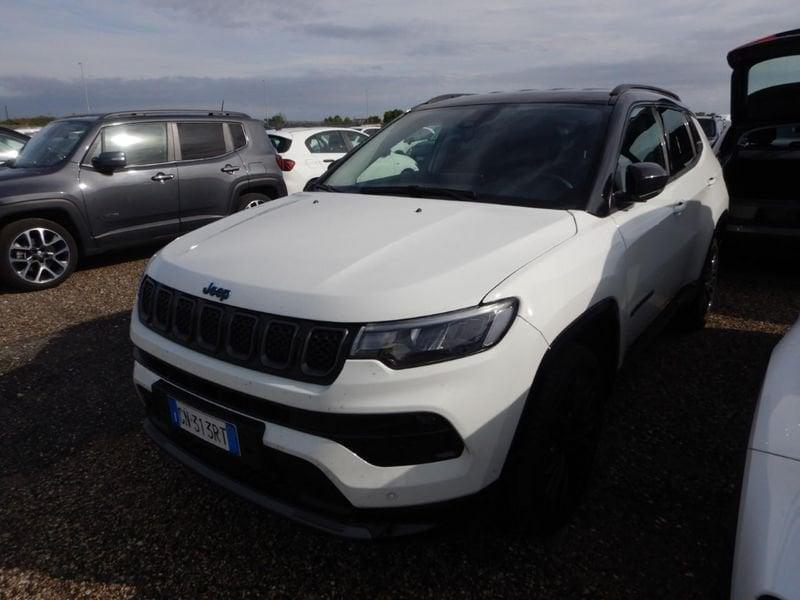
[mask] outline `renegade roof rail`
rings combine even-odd
[[[679,102],[681,101],[680,97],[675,93],[660,87],[648,85],[636,84],[622,84],[615,87],[610,93],[610,100],[615,98],[630,90],[644,90],[659,93],[670,97]]]
[[[246,113],[230,111],[207,110],[197,109],[156,109],[154,110],[146,110],[120,111],[102,114],[103,118],[115,117],[138,116],[180,115],[206,116],[225,117],[250,117]]]

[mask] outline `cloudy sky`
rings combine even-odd
[[[84,62],[92,110],[162,107],[206,108],[224,106],[259,116],[280,111],[292,119],[317,119],[333,113],[361,116],[395,107],[405,108],[439,93],[558,87],[610,87],[619,82],[657,83],[677,91],[695,110],[727,111],[729,71],[724,56],[730,48],[765,35],[800,26],[800,3],[796,0],[585,0],[538,1],[534,0],[409,0],[385,2],[374,0],[74,0],[0,0],[0,112],[6,104],[11,117],[86,112],[78,62]]]

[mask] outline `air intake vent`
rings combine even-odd
[[[181,345],[224,361],[287,378],[323,384],[331,383],[339,373],[349,352],[350,343],[359,326],[355,324],[326,323],[282,317],[245,310],[184,293],[160,284],[146,277],[139,291],[139,319],[145,326]]]

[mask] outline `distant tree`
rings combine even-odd
[[[395,119],[403,115],[405,111],[401,109],[393,109],[385,112],[383,116],[383,121],[384,125],[388,124]]]
[[[368,124],[379,124],[381,123],[381,119],[379,115],[373,115],[367,117],[365,123]]]
[[[48,116],[37,116],[35,117],[27,117],[15,118],[4,121],[0,121],[0,125],[2,125],[13,128],[16,127],[41,127],[52,121],[56,117]]]
[[[342,126],[345,120],[338,114],[334,116],[329,116],[324,119],[323,122],[324,125],[337,126]]]
[[[266,124],[268,128],[273,129],[279,129],[286,126],[287,121],[285,117],[282,113],[278,113],[266,119]]]

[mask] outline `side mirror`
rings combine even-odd
[[[96,170],[105,173],[110,173],[126,166],[127,161],[125,152],[119,151],[114,151],[110,152],[102,152],[99,156],[92,159],[92,164]]]
[[[650,162],[632,163],[627,167],[625,175],[626,189],[626,196],[630,201],[637,202],[642,202],[659,194],[665,187],[668,181],[669,176],[665,169],[659,164]]]

